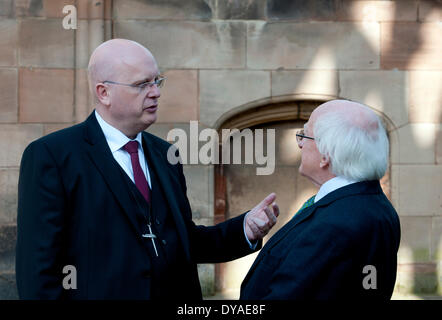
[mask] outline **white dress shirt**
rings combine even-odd
[[[114,158],[126,173],[135,184],[133,170],[131,162],[130,154],[122,148],[130,141],[138,141],[138,153],[140,165],[147,180],[150,187],[152,189],[150,176],[147,163],[145,158],[144,153],[142,146],[142,136],[141,132],[137,134],[136,138],[133,140],[129,139],[126,135],[106,122],[99,114],[95,109],[95,115],[100,126],[103,132],[110,149]]]
[[[99,124],[102,129],[110,149],[115,159],[127,174],[134,183],[134,178],[130,155],[129,153],[122,149],[125,144],[130,141],[138,141],[138,152],[140,164],[142,169],[151,188],[151,181],[147,163],[145,159],[144,154],[142,147],[142,136],[139,132],[134,140],[130,139],[120,131],[109,124],[103,119],[95,109],[95,115]],[[251,244],[247,237],[245,230],[245,219],[244,221],[243,228],[245,237],[251,249],[256,248],[257,242]]]
[[[358,182],[358,181],[346,178],[341,176],[337,176],[329,180],[322,185],[319,190],[315,197],[314,201],[315,203],[317,202],[331,192],[348,185]]]

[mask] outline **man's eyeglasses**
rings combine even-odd
[[[304,135],[304,130],[303,129],[299,130],[296,134],[296,139],[299,144],[304,138],[307,139],[315,140],[315,138]]]
[[[164,84],[166,78],[164,77],[158,77],[151,81],[147,81],[137,84],[128,84],[111,81],[107,80],[102,82],[103,83],[108,83],[113,84],[126,86],[138,88],[143,91],[146,87],[150,88],[154,86],[155,85],[159,88],[161,88]]]

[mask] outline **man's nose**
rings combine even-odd
[[[149,98],[154,98],[158,99],[161,95],[160,88],[156,85],[155,84],[151,87],[149,88],[148,95]]]

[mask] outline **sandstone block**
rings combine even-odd
[[[381,41],[381,68],[386,69],[415,69],[438,70],[442,69],[442,59],[440,59],[440,52],[442,52],[442,43],[440,40],[441,29],[439,23],[382,23],[381,28],[381,32],[382,36]]]
[[[17,207],[17,193],[18,179],[19,173],[18,169],[2,169],[0,172],[0,224],[7,224],[16,223]]]
[[[12,17],[14,14],[15,10],[14,5],[14,1],[12,0],[4,0],[0,2],[0,16],[5,16]]]
[[[438,164],[442,164],[442,125],[439,125],[438,129],[437,127],[436,140],[436,163]]]
[[[412,124],[409,124],[398,129],[399,139],[399,163],[416,164],[434,164],[435,160],[435,151],[436,129],[437,125],[429,123],[416,123]]]
[[[297,94],[308,94],[332,96],[338,96],[339,85],[338,72],[331,70],[301,70],[297,71],[272,71],[272,96],[290,95]]]
[[[270,73],[266,71],[238,70],[202,70],[200,73],[200,121],[209,127],[213,127],[221,117],[231,110],[244,104],[265,98],[270,97],[271,93],[270,84],[271,84]]]
[[[413,0],[389,1],[367,1],[341,0],[337,10],[337,16],[339,20],[362,21],[366,22],[403,21],[417,21],[418,3]]]
[[[12,123],[17,122],[18,109],[17,98],[17,92],[18,74],[17,69],[5,69],[1,68],[0,71],[0,82],[3,86],[0,86],[0,123]]]
[[[27,19],[20,22],[19,42],[20,46],[19,59],[20,66],[46,67],[49,68],[74,68],[74,30],[65,30],[62,25],[62,19],[41,20]]]
[[[422,0],[420,1],[419,2],[419,21],[425,21],[440,22],[442,19],[442,5],[440,1],[430,0]]]
[[[158,0],[148,1],[126,0],[114,0],[114,18],[119,20],[126,19],[138,19],[161,20],[210,20],[212,17],[212,10],[209,1],[199,0],[186,1],[185,6],[181,0],[170,0],[166,1]]]
[[[17,63],[18,41],[17,42],[18,34],[18,23],[16,20],[8,19],[1,19],[0,22],[0,66],[15,66]]]
[[[267,15],[269,19],[276,20],[305,21],[323,21],[325,20],[332,21],[336,20],[337,1],[333,0],[310,1],[296,0],[267,0]]]
[[[401,216],[429,216],[440,215],[442,206],[440,192],[442,189],[442,166],[430,165],[403,165],[400,167],[399,180],[399,206],[398,211]]]
[[[132,39],[142,44],[151,50],[156,58],[160,68],[166,69],[181,68],[191,68],[195,69],[210,68],[237,68],[244,67],[245,63],[245,24],[240,22],[212,22],[190,21],[175,22],[161,21],[156,22],[144,21],[119,21],[114,24],[115,37]]]
[[[408,74],[408,88],[409,114],[409,118],[410,122],[442,123],[442,71],[410,71]]]
[[[407,91],[406,73],[401,71],[339,71],[340,95],[341,97],[361,102],[378,111],[384,114],[398,127],[408,122]]]
[[[216,14],[215,13],[216,19],[229,20],[261,20],[266,19],[266,15],[265,11],[266,7],[266,0],[238,1],[225,1],[211,0],[208,1],[215,10]]]
[[[43,133],[43,129],[42,125],[36,124],[20,124],[16,125],[8,124],[0,124],[0,150],[6,150],[6,152],[0,152],[0,167],[19,167],[22,154],[26,146],[31,142],[41,137]]]
[[[432,224],[432,217],[407,217],[401,216],[400,220],[401,224],[401,242],[398,254],[398,263],[402,264],[407,263],[427,262],[430,261],[430,239]]]
[[[187,122],[193,120],[198,120],[199,103],[198,98],[198,72],[195,70],[169,70],[164,73],[166,80],[165,86],[161,90],[161,96],[159,101],[158,118],[157,122],[162,123]]]
[[[328,22],[316,23],[280,23],[248,22],[247,49],[247,64],[249,68],[256,69],[373,69],[379,68],[379,26],[375,24],[366,25],[362,24]]]
[[[74,79],[74,71],[66,69],[20,69],[20,73],[19,86],[20,90],[19,103],[20,109],[19,118],[20,122],[46,122],[53,123],[65,122],[69,123],[73,122],[73,101]]]
[[[439,261],[439,263],[442,263],[442,217],[433,217],[432,223],[431,244],[431,257],[433,261]]]
[[[189,199],[191,205],[193,218],[198,219],[204,218],[208,218],[213,221],[213,211],[210,211],[209,201],[210,197],[210,193],[213,193],[213,183],[209,185],[210,180],[209,175],[212,171],[210,170],[210,166],[198,165],[187,165],[183,168],[186,179],[187,189],[187,195]]]

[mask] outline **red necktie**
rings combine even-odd
[[[136,186],[141,193],[144,197],[147,202],[150,203],[150,191],[148,183],[140,165],[138,153],[138,141],[130,141],[122,148],[130,154],[135,183]]]

